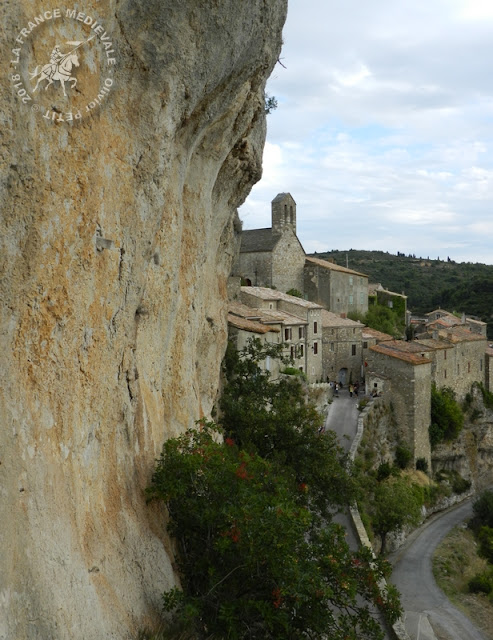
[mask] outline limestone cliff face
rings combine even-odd
[[[134,637],[138,629],[154,620],[162,591],[176,582],[160,509],[146,506],[143,493],[165,438],[177,434],[211,411],[216,395],[219,368],[226,340],[225,302],[227,277],[236,248],[235,231],[236,209],[260,175],[265,126],[263,91],[279,53],[287,0],[118,0],[78,2],[73,9],[100,20],[111,39],[113,54],[87,20],[64,19],[66,9],[51,0],[4,0],[0,7],[3,70],[1,108],[1,225],[0,505],[0,639],[118,639]],[[61,98],[61,82],[33,94],[29,78],[35,64],[46,64],[56,43],[66,50],[95,34],[90,46],[81,45],[76,90],[67,85],[68,98]],[[87,105],[98,90],[89,84],[113,64],[111,92],[102,95],[101,106],[75,121],[61,121],[60,112]],[[24,86],[49,117],[21,101]],[[43,14],[61,8],[59,22]]]

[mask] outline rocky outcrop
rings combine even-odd
[[[174,0],[89,0],[76,6],[79,15],[56,14],[57,3],[34,0],[7,0],[0,5],[3,38],[2,69],[9,69],[2,94],[1,198],[0,491],[0,639],[128,639],[155,620],[162,591],[176,582],[161,509],[146,506],[144,492],[163,441],[209,413],[216,398],[219,368],[225,346],[227,277],[236,248],[236,210],[260,175],[265,128],[263,86],[278,57],[286,0],[231,0],[206,2]],[[47,64],[56,43],[64,53],[78,47],[77,87],[66,84],[67,98],[61,93],[61,81],[32,93],[43,64]]]

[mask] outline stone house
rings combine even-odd
[[[294,358],[295,366],[305,373],[309,382],[316,382],[322,380],[322,324],[321,319],[322,307],[309,301],[274,290],[268,288],[243,286],[241,290],[241,301],[248,306],[262,310],[274,317],[284,317],[283,332],[281,339],[287,346],[286,353]]]
[[[437,309],[425,315],[425,319],[417,327],[417,332],[431,332],[434,330],[443,330],[451,327],[462,326],[472,333],[486,337],[487,333],[487,323],[481,321],[475,318],[468,316],[464,313],[459,317],[442,309]]]
[[[486,376],[486,358],[487,342],[486,337],[473,332],[464,325],[451,327],[437,332],[438,341],[450,345],[448,349],[437,349],[437,360],[440,360],[440,364],[436,366],[432,379],[438,387],[450,387],[455,393],[458,400],[462,400],[469,391],[474,382],[485,382]]]
[[[321,313],[322,331],[322,380],[337,381],[343,384],[359,381],[363,376],[362,333],[365,325],[333,313],[323,309]]]
[[[321,305],[330,311],[337,314],[354,312],[365,314],[368,309],[368,276],[358,272],[321,259],[307,256],[304,269],[304,289],[305,297]]]
[[[362,347],[363,365],[368,354],[368,350],[373,346],[380,343],[394,340],[393,336],[379,331],[366,326],[364,326],[362,330]]]
[[[281,324],[271,319],[256,311],[238,303],[231,303],[229,309],[227,318],[228,322],[228,334],[229,338],[234,344],[237,351],[241,351],[252,337],[259,339],[262,345],[267,344],[279,344],[281,341]],[[263,370],[268,370],[274,379],[279,375],[279,361],[268,357],[265,361],[258,363]]]
[[[431,401],[431,359],[425,355],[419,345],[402,341],[385,341],[370,348],[368,356],[365,382],[367,394],[381,394],[392,404],[395,414],[397,427],[396,440],[410,449],[415,463],[418,458],[424,458],[431,466],[431,451],[428,431],[430,423]]]

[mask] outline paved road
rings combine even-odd
[[[432,556],[436,547],[447,533],[455,526],[472,516],[472,504],[470,500],[458,507],[433,517],[412,534],[403,546],[388,558],[394,566],[391,581],[401,593],[401,601],[405,611],[404,620],[406,629],[411,639],[428,640],[485,640],[485,638],[462,613],[455,608],[436,584],[432,572]]]
[[[391,581],[401,593],[401,601],[405,612],[404,619],[407,632],[412,640],[485,640],[485,638],[462,613],[455,609],[436,584],[432,574],[431,561],[434,550],[444,536],[455,526],[470,517],[472,513],[471,500],[449,511],[430,518],[422,527],[411,534],[405,544],[389,558],[394,566]],[[341,445],[348,451],[356,434],[359,413],[357,409],[358,397],[350,398],[347,390],[343,389],[330,405],[324,428],[333,430],[338,434]],[[336,520],[345,526],[348,532],[348,543],[354,550],[358,544],[348,517],[341,515]]]
[[[325,429],[335,431],[339,437],[340,444],[348,451],[357,432],[357,424],[359,413],[357,409],[358,401],[358,397],[354,396],[350,398],[347,388],[339,391],[339,397],[335,398],[330,405],[327,417],[325,423]]]

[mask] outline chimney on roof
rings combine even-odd
[[[347,318],[347,314],[343,312],[343,313],[340,314],[340,316],[342,319],[346,319]]]

